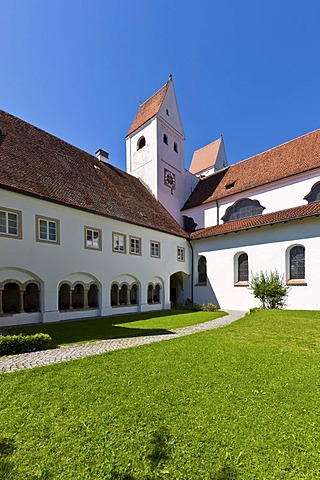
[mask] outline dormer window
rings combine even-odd
[[[143,148],[146,144],[146,141],[144,136],[142,136],[139,140],[137,144],[137,150],[139,150]]]
[[[228,190],[234,187],[235,183],[235,181],[231,183],[230,183],[225,186],[225,189]]]
[[[173,145],[173,149],[177,154],[178,152],[178,146],[177,142],[174,142]]]
[[[168,144],[168,136],[165,134],[163,134],[163,141],[167,146]]]

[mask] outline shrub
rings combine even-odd
[[[213,312],[218,310],[218,306],[216,304],[210,303],[206,303],[201,306],[201,309],[202,311]]]
[[[19,354],[43,350],[50,348],[52,340],[48,334],[40,333],[32,335],[26,335],[22,334],[16,335],[0,336],[0,356],[3,355]]]
[[[271,309],[278,308],[282,308],[285,306],[285,302],[288,295],[289,289],[284,280],[283,276],[280,276],[276,270],[269,273],[261,271],[253,276],[250,285],[250,289],[253,293],[254,297],[259,299],[263,308]]]

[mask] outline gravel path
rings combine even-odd
[[[33,368],[39,366],[43,366],[62,362],[101,354],[110,351],[129,348],[137,346],[171,339],[225,326],[241,318],[245,315],[246,311],[227,311],[228,315],[218,319],[192,326],[170,330],[171,333],[154,335],[129,337],[123,338],[103,340],[94,342],[64,346],[54,349],[36,352],[0,357],[0,372],[12,372],[18,370]]]

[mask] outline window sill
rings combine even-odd
[[[237,281],[239,282],[235,282],[234,285],[236,287],[247,287],[249,286],[249,282],[247,281]]]
[[[291,286],[295,285],[293,286],[307,286],[307,281],[306,283],[305,279],[291,279],[293,280],[289,280],[285,283],[288,285]]]
[[[194,285],[196,286],[207,286],[207,282],[199,282]]]

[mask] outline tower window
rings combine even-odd
[[[178,152],[178,146],[177,142],[174,142],[173,145],[173,149],[177,154]]]
[[[166,115],[169,116],[169,111],[170,110],[166,109]]]
[[[168,144],[168,136],[165,134],[163,134],[163,141],[167,146]]]
[[[146,141],[144,136],[142,136],[139,140],[137,146],[137,150],[139,150],[143,148],[146,144]]]

